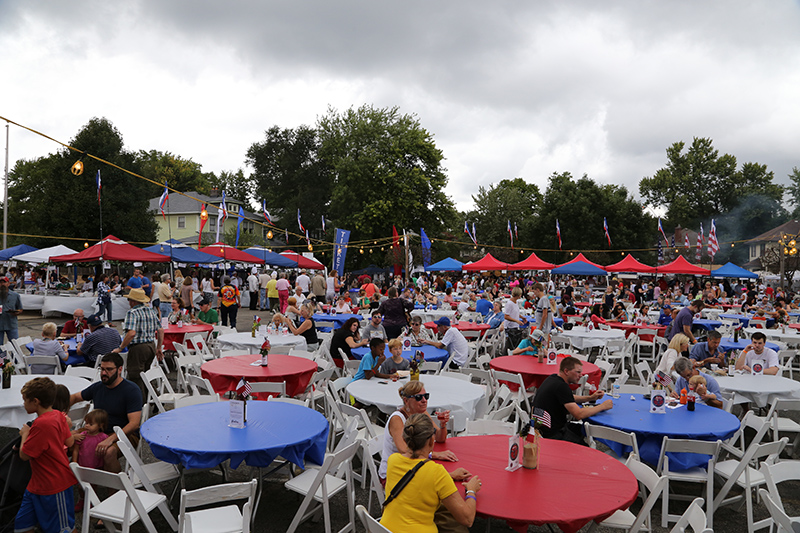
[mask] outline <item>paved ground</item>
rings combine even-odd
[[[285,469],[264,481],[262,498],[256,516],[254,533],[274,533],[286,531],[301,501],[301,497],[285,489],[283,484],[289,477]],[[738,533],[748,531],[744,511],[733,506],[722,509],[715,514],[715,531]],[[32,312],[23,314],[20,320],[20,335],[40,336],[42,324],[51,320],[59,324],[68,320],[66,316],[56,319],[46,319]],[[348,506],[345,496],[339,495],[331,500],[332,527],[336,532],[347,522]],[[800,483],[790,483],[782,492],[786,509],[790,516],[800,515]],[[189,489],[220,482],[221,478],[218,472],[209,471],[187,476],[186,483]],[[243,331],[249,330],[253,314],[250,310],[240,310],[238,330]],[[245,466],[229,473],[232,480],[246,480],[251,478],[255,471]],[[323,522],[306,522],[297,530],[301,532],[315,532],[324,531]],[[4,445],[17,435],[17,430],[9,428],[0,428],[0,447]],[[170,531],[166,521],[156,512],[151,515],[159,531]],[[356,503],[367,506],[368,490],[356,487]],[[476,532],[489,530],[486,519],[478,517],[470,531]],[[507,532],[514,531],[501,521],[491,520],[491,531]],[[701,496],[699,486],[688,485],[678,487],[679,492]],[[660,525],[661,505],[660,500],[652,514],[654,523]],[[766,509],[760,504],[756,504],[756,520],[767,517]],[[671,512],[678,513],[686,506],[681,503],[671,505]],[[537,505],[536,501],[520,496],[523,505]],[[550,531],[546,526],[538,527],[530,526],[529,531]],[[155,460],[149,450],[145,448],[145,462]],[[670,531],[655,524],[652,531],[660,532]],[[375,517],[380,512],[373,500],[372,512]],[[145,529],[137,524],[131,531],[140,532]],[[168,484],[165,488],[167,495],[171,492],[173,485]],[[634,512],[638,510],[640,503],[636,502],[633,508]],[[365,531],[358,522],[356,531]],[[78,513],[77,518],[79,531],[81,517]],[[173,507],[177,515],[177,502]],[[572,505],[581,505],[576,501]],[[598,530],[604,532],[605,527]]]

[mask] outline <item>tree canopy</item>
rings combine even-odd
[[[9,232],[16,233],[94,239],[100,238],[100,210],[97,199],[96,174],[100,170],[102,184],[103,236],[112,234],[125,240],[144,242],[154,242],[157,227],[152,215],[148,212],[151,195],[148,183],[121,170],[98,162],[88,157],[84,158],[85,171],[76,177],[69,170],[80,155],[68,150],[62,150],[33,160],[18,160],[9,174]],[[141,170],[134,154],[125,150],[122,136],[109,120],[102,118],[92,118],[70,142],[71,146],[139,174]],[[54,243],[49,239],[25,238],[26,243],[39,246],[50,246]]]

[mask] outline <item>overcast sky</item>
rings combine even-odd
[[[638,181],[664,166],[667,145],[696,136],[711,137],[719,152],[768,165],[782,184],[793,166],[800,166],[800,5],[797,0],[628,2],[598,1],[543,2],[403,1],[170,1],[85,2],[0,0],[0,114],[66,142],[92,117],[108,117],[122,133],[128,150],[165,150],[194,160],[213,172],[243,168],[245,152],[270,126],[291,127],[312,123],[331,106],[339,110],[361,105],[398,106],[403,113],[415,113],[445,155],[450,195],[460,209],[469,209],[478,186],[520,176],[544,189],[552,172],[585,173],[599,182],[622,184],[638,196]],[[11,162],[57,151],[57,145],[11,126]]]

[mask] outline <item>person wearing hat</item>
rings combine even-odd
[[[542,331],[538,329],[535,329],[528,338],[526,334],[526,336],[513,351],[511,355],[526,355],[537,356],[542,348],[542,343],[545,337]],[[527,332],[527,328],[523,330]]]
[[[5,343],[6,336],[8,341],[19,338],[17,316],[21,314],[23,310],[20,297],[16,292],[10,289],[9,277],[4,276],[0,278],[0,344]]]
[[[423,344],[431,345],[441,349],[446,349],[450,355],[450,369],[458,369],[466,364],[469,352],[469,346],[468,342],[461,332],[455,328],[451,328],[451,323],[449,317],[443,316],[438,319],[435,323],[443,336],[441,341],[433,340],[421,340]]]
[[[121,344],[121,338],[118,332],[114,329],[105,326],[101,318],[101,314],[93,314],[85,319],[91,334],[87,336],[83,342],[77,344],[77,355],[83,355],[86,360],[85,366],[94,367],[98,356],[111,352]]]
[[[150,300],[143,289],[134,288],[125,296],[129,301],[130,308],[127,312],[122,325],[125,334],[120,346],[112,351],[117,354],[127,347],[128,351],[127,365],[128,379],[140,387],[143,397],[147,397],[147,391],[141,378],[141,373],[150,368],[154,358],[157,357],[159,361],[163,360],[163,354],[162,349],[164,332],[157,313],[149,304]]]
[[[259,297],[259,281],[257,275],[257,269],[254,267],[251,271],[250,275],[247,278],[247,286],[249,294],[250,301],[249,302],[249,309],[252,311],[256,311]]]
[[[202,324],[217,325],[219,322],[219,318],[218,313],[215,309],[211,308],[211,301],[205,297],[199,302],[200,311],[192,320],[192,324]]]

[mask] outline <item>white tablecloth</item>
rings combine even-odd
[[[79,308],[83,309],[86,317],[99,311],[99,307],[97,304],[97,296],[91,296],[86,297],[78,296],[55,296],[48,295],[43,296],[42,315],[46,317],[49,316],[58,316],[58,312],[67,315],[72,315],[75,309]],[[128,299],[124,297],[116,297],[112,296],[112,320],[123,320],[130,307]],[[23,310],[25,304],[23,300]]]
[[[429,321],[434,321],[444,316],[449,318],[452,321],[455,315],[456,310],[433,309],[434,310],[414,309],[409,313],[413,316],[419,316],[423,318],[423,323]]]
[[[758,332],[764,333],[767,337],[768,340],[776,340],[792,346],[800,345],[800,331],[788,327],[784,333],[780,328],[776,329],[745,328],[744,330],[748,337],[751,337],[753,333]]]
[[[243,350],[249,350],[253,353],[257,353],[264,341],[265,336],[257,333],[256,337],[252,337],[250,332],[241,332],[237,333],[229,333],[218,336],[217,340],[222,350],[230,349]],[[266,336],[269,340],[272,348],[278,348],[285,349],[286,354],[292,348],[307,350],[307,344],[304,336],[292,335],[285,335],[274,334]]]
[[[586,331],[583,326],[576,326],[571,330],[564,330],[563,335],[569,338],[574,348],[578,350],[584,350],[596,347],[602,347],[606,345],[607,341],[612,340],[625,338],[625,333],[623,330],[615,329],[608,330],[594,329],[590,331]]]
[[[450,410],[456,432],[466,428],[466,419],[476,419],[476,408],[486,393],[482,386],[458,379],[435,375],[422,375],[421,380],[425,386],[425,391],[431,394],[428,403],[428,411],[443,410]],[[368,380],[360,380],[354,381],[347,385],[346,391],[363,404],[374,405],[384,413],[390,414],[403,404],[397,390],[408,382],[408,377],[395,382],[375,378]]]
[[[23,309],[28,311],[35,310],[42,310],[44,304],[44,300],[45,296],[41,294],[27,294],[19,293],[20,298]]]
[[[733,403],[744,403],[749,402],[761,407],[769,406],[777,398],[800,398],[800,382],[787,378],[769,375],[736,374],[732,377],[724,376],[716,378],[722,391],[735,393]]]
[[[22,386],[31,379],[38,377],[48,377],[56,383],[66,385],[71,394],[81,391],[90,385],[90,381],[81,377],[56,375],[33,375],[13,375],[11,381],[11,389],[0,389],[0,426],[18,428],[27,422],[35,419],[35,414],[28,415],[24,408],[21,393]]]

